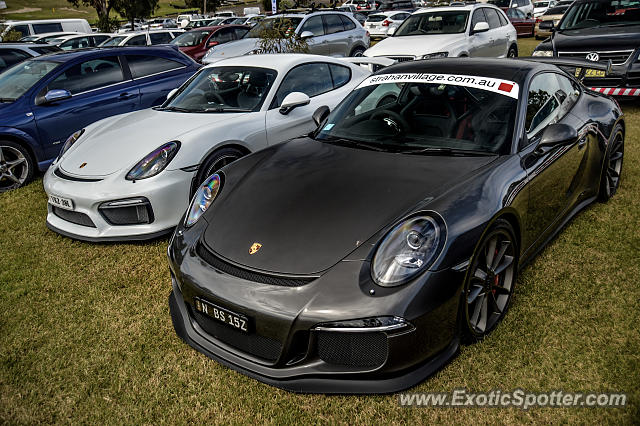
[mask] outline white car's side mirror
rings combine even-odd
[[[310,38],[314,36],[313,32],[309,31],[305,31],[300,34],[300,36],[303,40],[304,39]]]
[[[473,29],[472,34],[478,33],[485,32],[489,30],[489,25],[488,23],[483,21],[484,22],[479,22],[475,25]]]
[[[307,105],[311,102],[309,96],[301,92],[290,92],[284,99],[280,107],[279,112],[284,115],[288,114],[290,112],[297,107]]]
[[[176,88],[174,89],[172,89],[167,95],[167,99],[169,99],[179,90]]]

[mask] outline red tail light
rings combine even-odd
[[[382,26],[388,26],[393,22],[391,21],[387,19],[386,19],[382,22]]]
[[[535,23],[538,24],[542,22],[542,19],[540,18],[536,18]]]

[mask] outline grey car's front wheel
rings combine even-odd
[[[21,145],[12,141],[6,141],[0,140],[0,192],[4,192],[9,190],[16,189],[23,186],[31,180],[34,174],[35,165],[28,151]]]
[[[479,243],[469,266],[463,290],[460,312],[460,324],[463,341],[471,343],[481,340],[495,328],[505,315],[509,306],[515,285],[518,269],[518,246],[513,227],[508,221],[499,218],[491,226]]]

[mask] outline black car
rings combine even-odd
[[[173,287],[169,302],[175,331],[191,346],[223,364],[266,383],[294,391],[338,393],[394,392],[416,384],[445,364],[458,351],[460,342],[477,342],[494,329],[506,313],[519,270],[579,211],[596,200],[607,201],[618,189],[623,157],[625,124],[621,110],[611,98],[587,90],[571,75],[554,65],[527,60],[497,59],[440,59],[396,64],[369,77],[326,118],[326,107],[313,114],[320,127],[311,135],[267,148],[228,165],[205,181],[171,240],[168,251]]]
[[[585,85],[604,94],[620,96],[640,96],[640,0],[631,0],[623,2],[616,0],[577,0],[569,7],[555,29],[552,21],[546,21],[539,24],[541,29],[552,30],[552,36],[540,44],[535,50],[534,55],[564,58],[577,58],[602,63],[613,62],[613,72],[605,77],[600,73],[595,73],[584,80]]]

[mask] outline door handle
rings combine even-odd
[[[136,95],[131,93],[125,92],[126,93],[122,93],[119,95],[119,99],[124,100],[132,98],[136,96]]]

